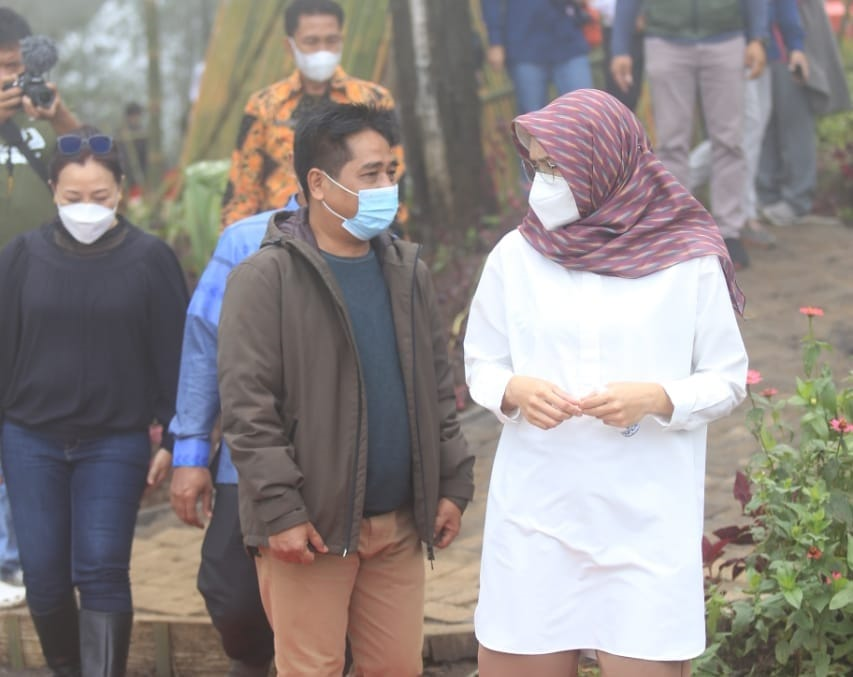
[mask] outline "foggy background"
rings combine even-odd
[[[112,133],[120,126],[125,105],[133,100],[148,108],[147,78],[148,56],[142,0],[0,0],[0,6],[10,7],[26,18],[35,34],[46,34],[58,43],[59,61],[49,78],[58,84],[61,96],[82,122],[93,123],[107,133]],[[190,89],[195,73],[197,77],[200,72],[219,0],[159,0],[159,5],[164,153],[168,164],[175,162],[180,152],[182,130],[190,105]]]

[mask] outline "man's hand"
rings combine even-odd
[[[23,101],[22,90],[18,87],[4,88],[17,80],[15,75],[10,75],[0,79],[0,125],[14,116],[17,111],[21,109]]]
[[[809,62],[804,52],[800,50],[795,50],[790,52],[789,61],[789,69],[797,81],[801,84],[809,80]]]
[[[673,409],[672,403],[663,387],[655,383],[633,383],[623,382],[609,384],[602,389],[583,398],[579,403],[583,413],[602,420],[605,424],[618,427],[627,427],[638,422],[647,415],[671,416]]]
[[[616,84],[623,92],[627,92],[633,84],[633,61],[631,55],[616,55],[611,60],[610,67],[611,73]]]
[[[445,548],[451,544],[460,531],[462,514],[457,505],[447,498],[441,498],[438,504],[434,528],[434,545],[440,549]]]
[[[144,491],[143,495],[147,495],[157,487],[166,477],[171,466],[172,458],[172,454],[166,449],[160,448],[153,457],[150,463],[147,478],[147,486]]]
[[[501,45],[492,45],[487,48],[486,57],[487,61],[494,71],[503,71],[505,64],[505,48]]]
[[[211,473],[207,467],[182,466],[174,468],[170,488],[170,502],[175,513],[186,524],[200,528],[204,527],[204,518],[210,519],[212,515],[212,506],[213,487]],[[202,518],[197,509],[199,499],[201,500]]]
[[[269,552],[276,558],[286,562],[294,563],[309,564],[315,560],[315,552],[322,554],[328,553],[328,549],[319,533],[310,522],[306,522],[269,537]]]
[[[513,376],[507,384],[502,403],[502,409],[506,414],[515,409],[520,409],[522,415],[529,423],[545,430],[551,429],[573,416],[581,416],[582,412],[576,400],[552,383],[538,378],[523,376]]]
[[[752,40],[747,44],[744,61],[745,65],[749,70],[748,79],[754,79],[760,76],[764,70],[766,63],[766,52],[763,43],[759,40]]]

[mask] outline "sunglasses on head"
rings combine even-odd
[[[88,147],[94,155],[101,155],[109,153],[113,146],[113,141],[111,137],[103,134],[96,134],[87,137],[73,134],[59,136],[57,139],[57,147],[59,152],[64,155],[77,155],[84,147]]]

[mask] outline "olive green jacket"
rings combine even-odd
[[[340,286],[318,249],[304,210],[278,213],[272,216],[261,250],[236,267],[228,281],[219,324],[219,375],[223,431],[239,475],[240,520],[246,546],[266,546],[270,536],[310,520],[332,553],[344,555],[357,549],[365,493],[367,466],[367,430],[366,395],[354,335]],[[447,352],[447,342],[430,275],[416,245],[382,234],[371,241],[387,283],[406,394],[411,431],[413,511],[420,538],[431,548],[438,500],[447,497],[463,508],[473,495],[473,457],[469,452],[456,416],[454,382]]]

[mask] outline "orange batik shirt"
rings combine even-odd
[[[366,103],[389,109],[394,109],[394,100],[383,86],[349,76],[339,66],[333,75],[326,97],[311,97],[304,94],[298,69],[289,77],[253,94],[247,103],[232,160],[221,216],[221,228],[225,227],[243,218],[268,210],[282,208],[299,189],[298,182],[293,166],[293,146],[295,125],[300,117],[328,100],[338,103]],[[399,177],[404,171],[402,146],[398,145],[393,148],[400,161]]]

